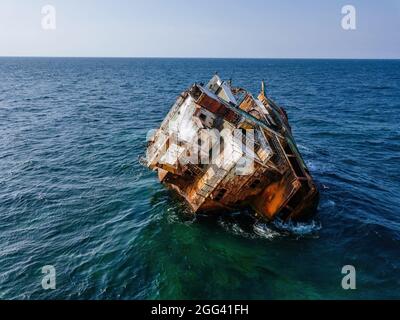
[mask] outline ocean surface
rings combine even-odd
[[[0,299],[345,299],[400,298],[400,61],[348,60],[145,59],[17,58],[0,58]],[[258,94],[262,78],[266,81],[268,95],[287,110],[297,143],[321,191],[321,199],[317,216],[307,224],[284,226],[277,224],[255,224],[252,220],[235,215],[226,217],[191,217],[183,203],[159,184],[155,173],[142,166],[139,160],[144,154],[147,130],[157,128],[178,95],[193,83],[207,81],[216,71],[225,78]],[[344,290],[341,285],[344,265],[353,265],[356,269],[357,290]],[[44,290],[41,285],[44,265],[53,265],[56,271],[56,290]]]

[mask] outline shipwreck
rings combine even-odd
[[[158,129],[149,134],[146,158],[146,164],[149,168],[158,172],[159,180],[169,188],[174,190],[186,200],[193,213],[237,212],[249,208],[257,217],[270,221],[277,219],[284,221],[305,221],[313,215],[318,204],[319,194],[316,186],[294,140],[286,111],[266,96],[264,81],[259,96],[255,97],[243,88],[233,86],[231,81],[223,81],[216,74],[208,84],[194,84],[180,95]]]

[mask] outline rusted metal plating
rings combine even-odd
[[[252,208],[257,216],[269,221],[279,218],[284,221],[299,221],[308,219],[315,211],[319,198],[319,193],[306,165],[303,160],[295,143],[285,110],[277,105],[266,96],[263,81],[261,92],[256,99],[244,89],[233,87],[230,82],[222,81],[216,74],[207,85],[196,84],[181,94],[157,131],[149,138],[146,161],[149,168],[157,171],[160,181],[186,199],[193,212],[212,213],[223,211],[236,211],[248,207]]]

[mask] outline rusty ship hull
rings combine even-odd
[[[270,221],[277,219],[284,221],[305,221],[314,214],[318,204],[319,194],[316,186],[294,140],[286,112],[267,97],[263,82],[260,94],[256,97],[242,88],[232,86],[231,81],[222,81],[216,74],[208,84],[194,84],[180,95],[159,128],[149,135],[146,159],[146,163],[149,168],[158,172],[159,180],[169,188],[174,190],[186,200],[193,213],[206,213],[211,214],[224,211],[236,211],[250,207],[257,217]]]

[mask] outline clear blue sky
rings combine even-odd
[[[400,58],[400,0],[238,0],[230,1],[224,0],[59,0],[0,0],[0,56],[106,56],[129,57],[209,57],[336,58]],[[341,7],[347,4],[353,4],[357,10],[357,29],[353,31],[344,31],[341,26]],[[57,28],[53,31],[44,31],[41,27],[41,7],[47,4],[54,5],[57,11]]]

